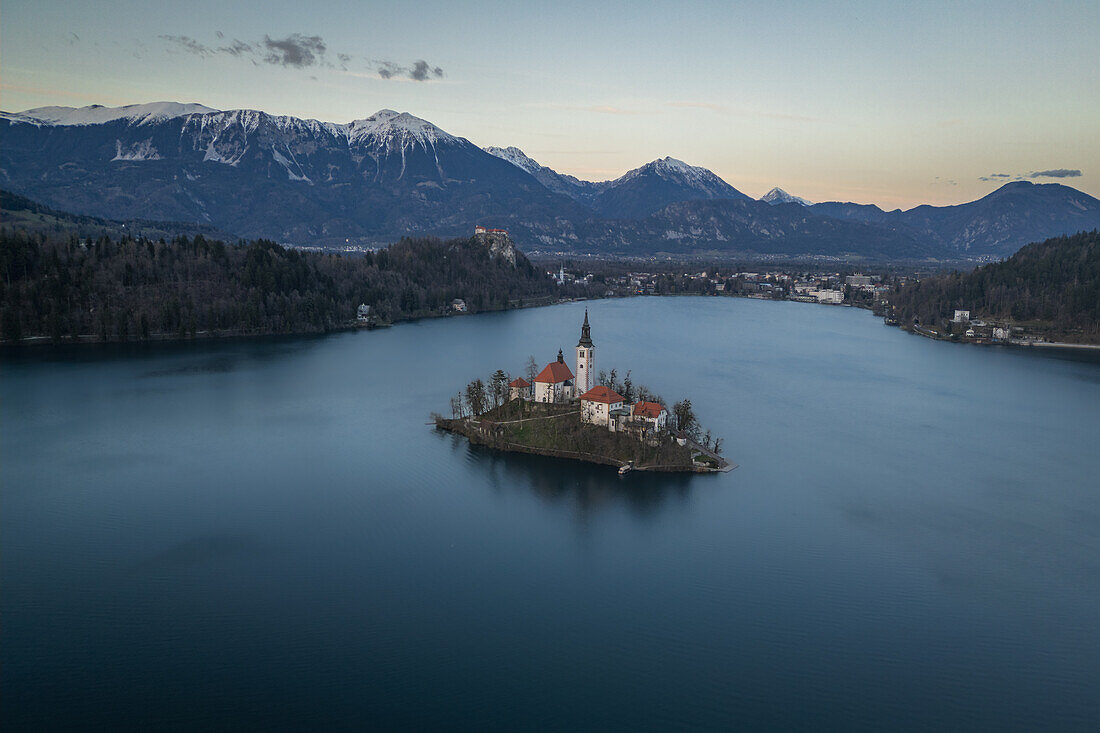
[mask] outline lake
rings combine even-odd
[[[740,299],[683,297],[615,300],[411,323],[384,330],[310,338],[24,350],[0,359],[2,719],[7,730],[59,728],[155,729],[250,728],[598,729],[1093,730],[1100,717],[1100,363],[1097,356],[964,346],[915,338],[857,309]],[[690,396],[702,423],[725,440],[724,454],[741,467],[721,475],[616,474],[613,468],[480,449],[425,425],[463,385],[500,367],[518,375],[530,354],[545,364],[563,347],[570,364],[587,304],[599,370],[615,367],[672,401]]]

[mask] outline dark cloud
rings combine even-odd
[[[320,36],[306,36],[295,33],[281,39],[274,39],[265,35],[262,45],[264,50],[263,59],[266,63],[288,67],[303,68],[323,62],[327,47]]]
[[[203,57],[210,55],[214,52],[214,50],[191,37],[178,35],[162,35],[158,37],[163,39],[189,53]]]
[[[178,35],[161,35],[160,38],[180,50],[203,58],[218,55],[246,58],[254,65],[266,64],[299,69],[315,67],[347,71],[354,58],[350,53],[335,53],[335,62],[330,62],[326,57],[329,48],[321,36],[295,33],[282,38],[275,38],[265,35],[262,40],[251,43],[234,38],[231,43],[225,43],[225,33],[216,30],[215,36],[222,44],[213,46],[205,44],[190,36]],[[421,59],[408,66],[391,61],[377,60],[369,63],[368,68],[374,68],[381,79],[405,78],[420,82],[444,78],[444,70]]]
[[[411,79],[418,81],[423,81],[432,76],[440,79],[443,75],[443,70],[439,67],[431,67],[425,60],[417,60],[414,64],[408,74]]]
[[[1024,174],[993,173],[986,176],[982,176],[977,180],[989,182],[1008,179],[1019,180],[1042,178],[1061,178],[1078,177],[1082,175],[1081,169],[1062,169],[1051,169],[1040,171],[1034,171]]]
[[[1083,173],[1078,169],[1062,169],[1052,169],[1040,171],[1034,171],[1028,174],[1028,178],[1037,178],[1042,177],[1057,178],[1080,177]]]
[[[253,45],[241,41],[237,39],[233,39],[232,43],[227,46],[220,47],[216,50],[220,53],[237,57],[244,55],[256,53]]]
[[[406,77],[415,81],[426,81],[433,78],[442,78],[445,74],[441,67],[434,67],[424,60],[418,60],[409,68],[390,61],[375,61],[380,79],[390,79],[396,77]]]

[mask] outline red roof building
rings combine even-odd
[[[623,397],[604,385],[597,385],[580,397],[582,401],[598,402],[610,405],[611,404],[620,403],[624,401]]]
[[[560,359],[549,364],[535,378],[536,383],[543,383],[554,384],[563,383],[571,380],[575,377],[568,366]]]
[[[531,386],[531,384],[521,377],[518,377],[509,383],[509,387],[526,388]]]
[[[661,404],[653,402],[638,402],[633,405],[632,411],[632,415],[636,417],[643,417],[653,419],[658,418],[665,409]]]

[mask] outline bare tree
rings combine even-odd
[[[530,355],[525,366],[525,370],[526,378],[529,383],[533,383],[539,372],[538,364],[533,355]]]
[[[485,404],[486,396],[484,383],[480,379],[476,379],[468,384],[466,388],[466,401],[473,416],[477,416],[485,411]]]

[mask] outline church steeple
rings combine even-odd
[[[581,336],[576,348],[576,370],[578,397],[594,387],[594,363],[595,351],[591,335],[587,309],[581,331]]]
[[[593,345],[590,332],[590,328],[587,308],[585,311],[585,316],[581,331],[581,336],[577,346],[592,347]]]

